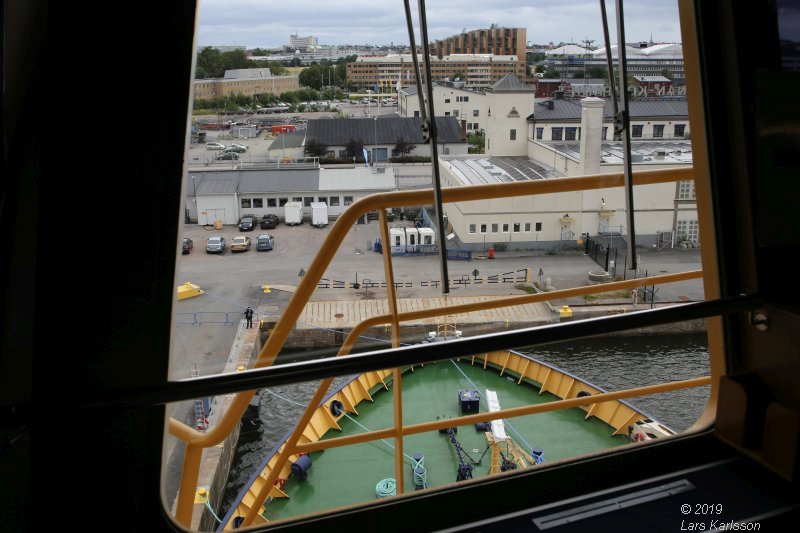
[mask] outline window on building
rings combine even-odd
[[[476,225],[474,224],[470,224],[469,227],[469,233],[471,234],[475,234],[476,232]]]
[[[694,243],[698,242],[698,237],[699,225],[697,220],[678,220],[676,227],[676,240],[681,241],[687,240]]]
[[[479,130],[479,123],[473,123],[473,130]]]
[[[531,224],[530,222],[526,222],[525,224],[524,231],[526,232],[530,232],[531,230]]]
[[[677,124],[675,125],[674,126],[674,136],[677,137],[681,137],[681,138],[685,136],[685,125],[683,124]]]
[[[252,206],[251,199],[249,198],[242,198],[241,201],[241,207],[244,208],[251,208]]]
[[[288,198],[284,197],[285,198],[279,198],[278,201],[279,207],[284,207],[288,201]]]
[[[329,199],[330,203],[328,204],[331,206],[339,206],[340,204],[340,197],[338,196],[333,196],[329,197]]]
[[[663,137],[664,133],[664,125],[658,124],[653,126],[653,136],[654,138],[658,138]]]
[[[513,232],[515,233],[519,233],[521,228],[521,223],[514,223],[513,226]]]
[[[346,158],[347,156],[347,151],[345,150],[339,150],[338,153],[338,157],[341,158]]]
[[[453,110],[453,112],[452,112],[454,117],[458,117],[459,115],[459,111],[457,110]]]
[[[317,200],[319,202],[323,202],[327,204],[328,202],[328,198],[326,197],[318,197]]]
[[[505,223],[504,223],[502,227],[503,228],[502,231],[504,233],[508,233],[509,231],[509,224]]]
[[[608,139],[607,138],[607,135],[608,127],[603,127],[602,130],[602,135],[601,139],[604,140]]]
[[[311,203],[315,200],[314,199],[313,197],[304,197],[304,201],[303,199],[304,205],[306,207],[310,207]]]
[[[631,134],[633,138],[641,138],[643,134],[643,125],[633,125],[632,128],[632,134]]]
[[[577,131],[577,127],[569,127],[565,128],[565,140],[576,140],[577,136],[576,135]]]
[[[480,110],[476,109],[474,110],[473,111],[473,117],[478,117],[479,115],[479,111]]]
[[[685,200],[692,200],[696,198],[694,181],[681,181],[678,185],[678,199]]]
[[[510,140],[516,140],[516,129],[511,129],[510,132]]]
[[[563,128],[559,127],[557,128],[555,127],[551,129],[551,140],[559,140],[559,141],[563,139]]]
[[[499,225],[497,223],[493,223],[491,226],[491,229],[492,233],[497,233],[499,229]]]
[[[348,206],[352,204],[353,202],[353,196],[344,196],[344,200],[343,204],[344,206]]]
[[[537,232],[542,230],[542,223],[540,222],[536,222],[535,225],[535,231],[537,231]]]
[[[487,232],[487,224],[481,224],[480,227],[480,233],[482,233],[482,234]]]
[[[253,208],[263,208],[263,199],[261,198],[254,198],[253,201]]]
[[[267,201],[267,207],[277,207],[277,199],[273,198],[268,198]]]
[[[301,197],[292,197],[292,201],[295,202],[302,202],[303,200],[303,198]]]
[[[537,127],[536,130],[536,139],[538,140],[542,140],[543,136],[543,127]]]
[[[419,117],[420,115],[420,111],[414,111],[414,117]]]

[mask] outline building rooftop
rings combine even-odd
[[[312,119],[307,122],[307,138],[316,140],[329,146],[344,146],[352,140],[359,139],[366,144],[396,144],[401,137],[404,141],[419,144],[423,143],[420,117],[387,117],[377,121],[373,118],[352,118],[345,120],[324,120]],[[466,140],[462,138],[460,125],[455,117],[436,117],[437,139],[439,143],[465,143]]]
[[[508,156],[499,157],[495,156],[490,158],[458,159],[449,159],[441,163],[449,165],[454,175],[458,177],[465,185],[474,185],[543,179],[560,176],[559,175],[526,157]]]
[[[692,164],[692,148],[690,140],[665,140],[663,141],[631,141],[631,160],[633,164]],[[601,162],[611,164],[623,164],[623,151],[622,142],[602,142],[601,149]],[[538,143],[549,147],[569,157],[580,160],[580,142],[565,142],[535,141]]]
[[[686,98],[643,98],[637,100],[633,99],[629,101],[629,114],[632,120],[651,117],[688,119],[688,105]],[[581,116],[581,108],[580,99],[556,99],[551,100],[537,101],[533,115],[529,116],[527,120],[537,122],[552,121],[550,122],[573,121],[580,122]],[[606,99],[604,106],[604,122],[613,121],[613,103],[611,99]],[[547,101],[553,101],[553,109],[548,109]]]
[[[275,137],[269,148],[270,151],[283,149],[286,148],[296,148],[302,146],[306,134],[306,130],[282,133]]]
[[[514,75],[506,75],[491,86],[489,90],[492,92],[533,92],[535,91],[534,87],[524,84]]]
[[[376,172],[376,167],[357,166],[353,168],[321,168],[319,175],[319,191],[346,191],[351,190],[355,191],[376,190],[394,190],[396,186],[395,179],[391,167],[383,167],[383,172]]]

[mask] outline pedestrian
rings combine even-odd
[[[252,320],[254,312],[248,305],[248,307],[244,313],[247,323],[247,328],[252,328]]]

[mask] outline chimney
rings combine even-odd
[[[466,124],[467,124],[465,120],[461,119],[460,121],[461,131],[461,138],[462,140],[466,140],[467,135],[466,134]]]
[[[588,175],[600,173],[600,167],[602,151],[602,130],[604,103],[604,99],[593,97],[588,97],[580,100],[581,106],[581,128],[580,151],[580,171],[581,175]]]
[[[547,107],[549,110],[553,110],[554,108],[554,102],[553,100],[549,100],[545,102]]]
[[[560,91],[554,91],[554,93],[553,93],[556,100],[558,100],[563,99],[564,95],[564,91],[558,90]]]

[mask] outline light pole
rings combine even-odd
[[[369,89],[367,89],[368,96],[367,103],[367,117],[371,116],[371,107],[370,109],[371,103],[371,96],[373,91]]]
[[[373,151],[373,164],[374,166],[376,162],[377,152],[377,119],[378,119],[377,115],[376,115],[373,120],[374,120],[374,146],[375,144]]]

